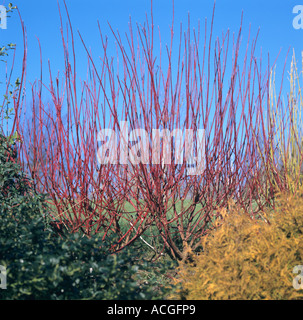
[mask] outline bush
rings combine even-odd
[[[293,279],[297,276],[293,272],[294,267],[303,264],[303,200],[302,190],[294,195],[286,194],[278,197],[276,210],[265,212],[263,218],[253,219],[245,213],[236,210],[224,218],[222,225],[203,242],[204,251],[197,256],[193,256],[193,261],[189,263],[182,263],[179,268],[178,277],[174,280],[180,287],[172,298],[193,299],[301,299],[303,295],[303,290],[296,290],[293,286]]]
[[[142,263],[138,264],[136,252],[126,251],[110,256],[106,243],[97,236],[88,237],[75,233],[66,233],[62,236],[58,235],[46,222],[45,195],[35,193],[30,181],[22,172],[16,160],[16,153],[6,137],[0,135],[0,265],[7,268],[7,290],[0,290],[0,299],[138,299],[150,299],[155,298],[151,282],[148,287],[140,285],[138,279],[138,270],[147,267]],[[161,297],[161,289],[157,298]]]

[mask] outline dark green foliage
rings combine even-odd
[[[8,139],[1,135],[0,136],[0,203],[1,205],[0,210],[1,218],[5,219],[6,218],[22,219],[24,221],[40,212],[43,203],[44,195],[34,194],[31,188],[29,180],[21,170],[19,165],[17,162],[17,153],[15,144],[11,145]]]
[[[45,195],[36,194],[31,186],[31,182],[22,172],[20,167],[16,162],[16,153],[5,136],[0,136],[0,264],[7,268],[7,289],[0,289],[0,299],[150,299],[155,298],[152,280],[145,286],[140,279],[140,272],[146,270],[147,265],[137,259],[137,252],[128,250],[112,255],[108,253],[108,247],[98,235],[89,238],[78,233],[72,234],[67,233],[64,237],[60,237],[46,222],[44,202]],[[157,298],[162,297],[163,293],[160,288],[157,293]]]

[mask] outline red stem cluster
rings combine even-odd
[[[76,74],[76,56],[72,26],[67,12],[68,21],[67,35],[64,35],[62,19],[62,39],[65,67],[62,79],[53,75],[49,66],[49,85],[41,80],[32,86],[31,112],[33,121],[26,122],[21,116],[21,108],[16,108],[17,131],[24,137],[19,151],[22,162],[34,180],[36,189],[49,194],[53,219],[64,224],[71,232],[82,230],[85,234],[102,233],[104,239],[114,233],[118,238],[112,249],[120,250],[140,237],[159,254],[165,249],[175,259],[185,259],[187,247],[198,249],[202,237],[211,229],[222,208],[227,208],[233,200],[253,216],[272,202],[272,179],[266,179],[267,172],[262,169],[273,165],[266,156],[274,134],[274,127],[267,124],[269,78],[271,66],[263,73],[262,60],[255,57],[256,41],[248,42],[245,50],[241,51],[242,26],[236,36],[231,39],[229,31],[220,38],[213,40],[213,17],[208,33],[208,22],[204,25],[205,34],[201,36],[200,25],[197,31],[191,31],[189,22],[184,34],[181,27],[176,50],[174,39],[174,22],[171,27],[171,42],[164,48],[161,43],[158,51],[154,48],[155,36],[152,12],[150,21],[133,29],[132,22],[125,39],[111,29],[117,45],[116,60],[109,55],[108,40],[100,31],[102,55],[96,62],[80,36],[87,53],[88,69],[87,80],[79,84]],[[187,175],[188,163],[176,163],[175,148],[171,148],[172,162],[165,165],[151,163],[152,155],[152,130],[199,129],[205,129],[205,171],[198,175]],[[149,163],[99,164],[97,158],[99,130],[107,128],[119,133],[118,150],[122,142],[120,122],[125,120],[129,125],[129,131],[142,128],[147,132],[149,144],[147,152]],[[43,89],[50,94],[51,102],[44,103]],[[154,247],[156,237],[161,240],[162,247]],[[262,140],[264,150],[258,150]],[[129,150],[133,146],[129,140]],[[163,156],[163,138],[161,144]]]

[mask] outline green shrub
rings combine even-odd
[[[45,195],[36,194],[31,186],[31,182],[25,175],[16,161],[16,153],[6,137],[0,135],[0,265],[6,267],[7,273],[7,289],[0,289],[0,299],[138,299],[151,299],[156,298],[151,281],[148,286],[140,285],[138,269],[145,270],[148,266],[141,261],[137,261],[137,252],[126,250],[118,254],[109,254],[107,245],[98,236],[88,237],[76,233],[72,234],[66,233],[64,237],[60,237],[46,222],[46,209],[44,205]],[[157,298],[161,297],[163,291],[159,290]]]
[[[205,239],[203,246],[205,250],[197,256],[193,256],[193,263],[182,263],[178,271],[178,277],[174,280],[180,287],[172,298],[193,299],[243,299],[247,300],[258,299],[303,299],[303,289],[296,290],[293,285],[293,280],[297,275],[292,272],[297,265],[303,265],[303,201],[302,190],[294,195],[286,194],[279,197],[276,208],[273,212],[269,211],[264,213],[263,219],[253,219],[248,215],[236,210],[225,216],[222,225]]]

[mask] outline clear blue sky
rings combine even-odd
[[[295,5],[300,4],[297,0],[281,0],[277,1],[269,0],[217,0],[214,27],[214,36],[221,36],[222,31],[238,32],[242,10],[244,14],[243,27],[243,46],[245,47],[250,24],[253,37],[260,27],[260,32],[256,54],[259,54],[261,48],[266,61],[268,52],[272,63],[281,49],[281,55],[278,61],[278,67],[283,66],[287,50],[294,48],[299,61],[303,43],[303,30],[295,30],[292,25],[294,15],[291,11]],[[84,57],[84,50],[76,32],[78,29],[88,45],[97,55],[102,54],[99,37],[97,22],[99,20],[103,33],[109,35],[109,41],[114,41],[107,23],[108,22],[123,35],[128,29],[129,16],[135,22],[143,23],[145,19],[145,14],[150,12],[150,0],[113,0],[109,1],[99,0],[84,1],[76,0],[66,0],[76,37],[76,50],[78,58]],[[51,61],[53,71],[63,70],[62,48],[60,30],[60,24],[57,0],[40,1],[32,0],[16,0],[12,3],[18,6],[26,27],[28,47],[27,78],[31,82],[39,77],[40,71],[39,50],[37,38],[40,39],[42,49],[44,69],[44,76],[47,76],[47,59]],[[211,19],[213,4],[213,0],[174,0],[176,31],[181,21],[186,26],[189,12],[192,28],[197,28],[199,19],[202,27],[206,18]],[[172,16],[172,0],[153,0],[154,26],[160,26],[162,43],[169,43],[170,32],[169,28]],[[12,42],[17,44],[17,57],[21,57],[22,51],[22,42],[20,22],[16,12],[8,21],[7,30],[0,29],[0,45]],[[78,76],[84,79],[86,68],[86,59],[84,63],[79,65]],[[16,75],[18,75],[20,64],[16,63]],[[0,0],[0,4],[8,5],[8,1]],[[63,1],[58,0],[63,12]],[[174,40],[178,40],[178,34]]]

